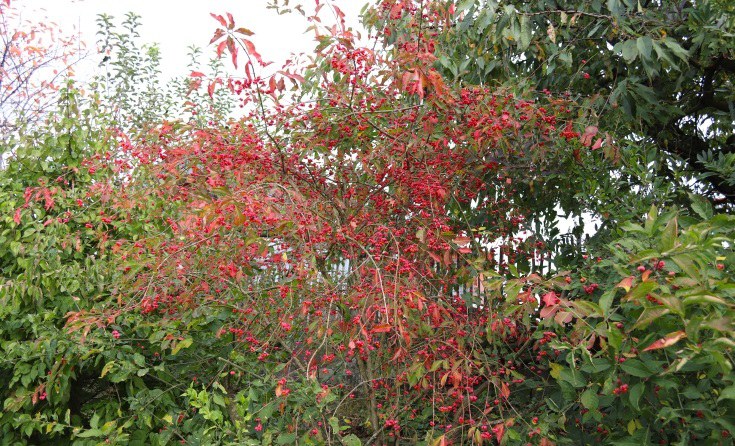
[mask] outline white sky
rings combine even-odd
[[[292,53],[310,52],[314,45],[313,32],[304,34],[310,23],[298,12],[279,16],[274,10],[265,8],[273,0],[38,0],[13,0],[13,5],[24,10],[24,17],[35,21],[46,20],[57,23],[66,34],[77,33],[87,45],[87,50],[91,54],[89,66],[97,65],[102,58],[96,55],[97,15],[103,13],[113,16],[115,25],[121,23],[126,13],[131,11],[141,16],[141,43],[158,43],[162,57],[161,71],[165,78],[185,74],[188,61],[187,48],[192,44],[204,49],[205,62],[214,52],[214,48],[207,45],[218,23],[208,14],[212,13],[224,15],[229,11],[234,17],[236,26],[248,28],[255,33],[251,39],[264,60],[273,61],[275,66],[280,67]],[[368,0],[321,0],[336,5],[345,13],[347,25],[355,29],[360,29],[358,13]],[[291,7],[301,3],[308,16],[312,14],[316,4],[315,0],[290,0]],[[334,16],[325,8],[319,13],[324,21],[334,22]]]

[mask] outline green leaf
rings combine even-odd
[[[658,217],[658,210],[656,206],[652,205],[648,212],[647,217],[645,223],[645,230],[650,234],[651,234]]]
[[[333,432],[337,433],[340,432],[339,420],[335,417],[333,416],[329,418],[328,422]]]
[[[475,0],[465,0],[460,2],[459,2],[457,6],[455,11],[455,15],[458,16],[460,13],[465,11],[469,9],[475,4]]]
[[[641,36],[636,41],[636,46],[640,55],[643,60],[650,60],[653,47],[653,42],[650,36]]]
[[[674,40],[670,37],[666,37],[663,42],[676,56],[686,63],[688,63],[689,53]]]
[[[678,66],[670,56],[668,52],[660,45],[658,41],[653,41],[653,47],[658,57],[659,62],[664,61],[670,65],[674,70],[680,71]]]
[[[713,213],[713,209],[710,201],[703,197],[699,195],[691,194],[690,192],[689,196],[691,203],[692,210],[703,219],[708,219],[712,217]]]
[[[586,386],[586,380],[582,377],[582,373],[573,369],[565,368],[560,371],[560,379],[567,382],[576,388],[580,388]]]
[[[599,404],[599,398],[596,392],[591,388],[585,391],[581,396],[580,401],[584,407],[590,410],[594,410],[598,408]]]
[[[520,18],[520,28],[519,45],[519,49],[523,51],[527,49],[530,45],[532,36],[531,29],[530,20],[527,15],[522,15]]]
[[[623,336],[621,331],[616,328],[610,327],[607,332],[608,344],[612,347],[615,352],[619,352],[622,344],[622,340]]]
[[[624,362],[620,366],[623,371],[628,374],[634,376],[642,378],[648,378],[654,374],[646,367],[644,363],[637,359],[629,359]]]
[[[644,329],[653,322],[657,319],[671,312],[669,309],[661,307],[657,307],[655,308],[647,308],[643,311],[634,325],[632,329]]]
[[[720,392],[720,396],[718,398],[718,402],[725,399],[735,400],[735,385],[731,385]]]
[[[607,0],[607,9],[611,12],[614,17],[619,18],[620,18],[624,11],[624,8],[620,0]]]
[[[600,297],[599,301],[599,305],[601,309],[603,317],[607,317],[608,316],[614,299],[616,290],[612,289],[607,291]]]
[[[622,56],[625,61],[630,64],[635,60],[638,55],[638,49],[634,40],[629,40],[624,42],[621,49],[622,51]]]
[[[713,304],[725,306],[733,306],[723,299],[716,296],[710,295],[702,294],[688,297],[683,300],[683,305],[686,307],[693,304]]]
[[[340,439],[342,443],[345,446],[362,446],[362,442],[361,441],[357,436],[353,434],[350,434]]]
[[[658,283],[651,281],[641,282],[631,289],[626,295],[624,299],[626,301],[633,301],[638,300],[644,297],[656,288],[658,287]]]
[[[678,233],[678,229],[677,218],[675,217],[669,221],[661,235],[660,240],[660,249],[664,252],[673,249],[676,245]]]
[[[697,280],[699,273],[699,269],[695,265],[693,260],[690,254],[681,254],[671,257],[671,260],[685,273],[690,277]]]
[[[103,435],[102,431],[98,429],[90,429],[75,435],[77,436],[75,437],[84,438],[98,437]]]
[[[640,411],[640,406],[639,406],[641,398],[645,390],[645,383],[637,383],[630,389],[629,394],[629,399],[631,404],[635,409]]]
[[[280,434],[276,439],[276,444],[283,445],[294,444],[296,443],[297,435],[296,433],[287,433],[285,434]]]

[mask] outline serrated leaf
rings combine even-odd
[[[636,41],[636,46],[640,55],[643,60],[650,60],[652,52],[653,46],[653,42],[650,36],[640,36]]]
[[[703,197],[699,195],[691,194],[690,192],[689,196],[691,203],[692,210],[703,219],[708,219],[712,217],[713,213],[713,209],[710,201]]]
[[[689,54],[681,45],[671,38],[667,36],[663,42],[673,53],[675,55],[679,58],[686,63],[688,64]]]
[[[668,52],[660,45],[658,41],[653,41],[653,47],[656,54],[658,58],[659,62],[664,61],[668,63],[674,70],[680,71],[678,66],[670,56]]]
[[[635,60],[638,55],[638,49],[634,40],[629,40],[624,42],[621,48],[621,52],[622,56],[626,63],[631,63]]]

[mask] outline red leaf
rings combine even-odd
[[[679,341],[687,336],[684,331],[678,331],[669,334],[665,337],[655,341],[642,351],[649,351],[668,347],[675,344]]]
[[[595,143],[591,148],[591,150],[596,150],[602,147],[603,138],[598,138]]]
[[[210,39],[210,44],[211,44],[218,40],[225,35],[225,34],[224,30],[217,28],[219,29],[216,29],[211,40]]]
[[[471,240],[469,237],[462,236],[458,237],[457,237],[452,241],[459,246],[463,246],[469,244]]]
[[[503,437],[504,433],[505,426],[503,424],[499,424],[492,429],[495,434],[497,442],[500,444]]]
[[[21,208],[17,208],[14,214],[13,220],[16,224],[20,224],[21,222]]]
[[[213,13],[210,13],[210,15],[220,23],[223,27],[227,27],[227,23],[223,16],[221,15],[217,15]]]
[[[573,314],[569,312],[561,311],[556,314],[554,318],[554,320],[560,325],[571,322],[573,318]]]
[[[195,71],[193,71],[190,73],[190,77],[204,77],[205,75],[203,73]]]
[[[410,94],[418,94],[421,99],[424,95],[424,77],[419,71],[414,69],[414,70],[405,72],[402,78],[403,87],[406,92]]]
[[[234,19],[231,13],[227,12],[226,14],[229,21],[228,29],[233,29],[235,24]]]
[[[248,54],[249,54],[255,58],[262,66],[264,63],[261,56],[256,50],[254,44],[250,41],[246,39],[242,39],[243,42],[247,50]]]
[[[392,358],[392,361],[395,361],[399,359],[403,356],[404,356],[405,351],[404,350],[402,347],[399,347],[394,354]]]
[[[556,306],[549,306],[542,308],[540,311],[540,317],[543,319],[547,319],[551,317],[558,311],[558,307]]]
[[[291,79],[297,82],[304,83],[306,79],[302,76],[298,74],[286,72],[282,72],[280,73]]]
[[[627,292],[629,292],[632,286],[634,280],[634,276],[629,276],[620,281],[616,288],[622,288]]]
[[[217,47],[217,54],[218,58],[220,58],[226,47],[227,43],[227,41],[223,41],[219,43]]]
[[[500,394],[503,398],[507,400],[510,396],[510,389],[507,383],[503,382],[502,381],[500,390]]]
[[[213,96],[215,88],[215,82],[211,82],[208,86],[208,88],[207,90],[210,97],[211,98],[213,98]]]
[[[254,33],[248,29],[243,27],[237,29],[233,32],[235,32],[242,35],[249,36],[253,35]]]
[[[391,329],[391,325],[387,324],[382,324],[375,326],[371,331],[371,333],[386,333],[390,331]]]
[[[584,146],[588,147],[592,145],[592,141],[593,137],[597,134],[598,130],[599,129],[595,126],[589,126],[585,128],[585,132],[584,133],[581,137],[581,141]]]
[[[237,67],[237,47],[236,47],[233,39],[229,37],[226,41],[227,43],[227,47],[231,55],[233,64],[236,69]]]
[[[187,92],[187,96],[200,87],[202,83],[202,79],[195,79],[190,82],[189,87]]]
[[[554,291],[551,291],[547,293],[542,297],[542,300],[547,307],[553,306],[559,303],[559,299]]]
[[[271,77],[269,80],[269,88],[268,93],[271,94],[275,92],[277,87],[277,85],[274,77]]]
[[[641,281],[644,282],[648,281],[648,279],[651,274],[651,270],[647,270],[645,271],[644,271],[641,277]]]

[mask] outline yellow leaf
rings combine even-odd
[[[633,435],[637,428],[637,426],[635,420],[630,420],[627,425],[627,430],[630,435]]]
[[[107,373],[109,373],[114,366],[115,365],[115,361],[110,361],[104,366],[101,372],[100,378],[104,377]]]
[[[551,363],[550,366],[551,369],[550,374],[553,378],[558,379],[560,375],[560,373],[563,368],[564,367],[560,365],[555,363]]]
[[[190,338],[186,338],[175,345],[172,350],[172,354],[175,355],[182,349],[186,348],[192,345],[194,339]]]

